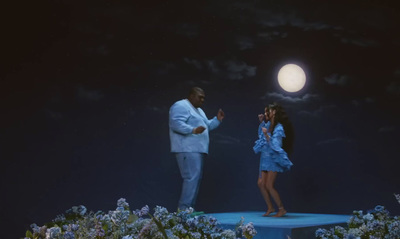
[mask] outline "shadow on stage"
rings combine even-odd
[[[323,214],[299,213],[288,213],[282,217],[264,217],[262,216],[264,212],[259,211],[248,211],[244,212],[211,213],[207,214],[207,215],[215,217],[223,229],[230,229],[234,230],[236,225],[243,216],[245,223],[252,222],[257,232],[255,239],[271,238],[276,239],[304,239],[315,238],[315,231],[319,228],[325,228],[327,229],[334,226],[347,226],[347,223],[351,216],[349,215]]]

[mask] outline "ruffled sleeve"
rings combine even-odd
[[[269,144],[272,150],[280,152],[280,151],[284,149],[282,149],[282,138],[286,137],[283,126],[281,124],[277,124],[274,129],[272,136],[270,139],[270,140]]]
[[[255,147],[254,145],[253,150],[256,154],[260,152],[261,152],[262,148],[266,145],[267,145],[267,141],[262,131],[262,128],[268,128],[270,124],[270,122],[264,123],[266,122],[261,122],[258,128],[258,140],[255,141]]]
[[[293,164],[289,159],[287,155],[287,154],[282,147],[282,138],[286,137],[283,126],[281,124],[277,124],[274,129],[272,136],[269,142],[270,150],[270,155],[272,160],[281,166],[284,171],[286,171],[290,169]]]

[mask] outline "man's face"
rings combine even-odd
[[[193,106],[197,108],[202,106],[202,103],[203,105],[205,98],[205,96],[204,92],[200,91],[194,91],[196,92],[191,95],[190,96],[189,100]]]

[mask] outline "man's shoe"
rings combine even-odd
[[[189,215],[191,216],[192,217],[193,217],[205,214],[204,211],[195,211]]]

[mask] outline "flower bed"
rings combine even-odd
[[[378,205],[373,210],[369,210],[365,215],[362,211],[354,211],[348,223],[348,228],[344,228],[340,226],[336,226],[327,230],[328,229],[319,228],[315,233],[316,238],[321,239],[338,239],[342,238],[349,239],[400,239],[400,217],[396,216],[390,216],[389,211],[383,206]],[[400,194],[395,194],[395,196],[400,204]]]
[[[147,205],[140,210],[130,211],[129,205],[124,198],[118,200],[116,209],[107,213],[101,211],[95,212],[88,212],[84,206],[76,206],[66,211],[66,213],[58,216],[51,222],[40,227],[35,224],[31,224],[31,229],[26,232],[25,239],[129,239],[144,238],[177,239],[182,238],[187,239],[198,238],[221,239],[253,238],[257,233],[251,221],[245,225],[243,217],[238,223],[235,231],[229,229],[225,230],[220,227],[218,221],[213,217],[204,215],[192,216],[193,209],[170,213],[163,207],[157,205],[152,216]]]

